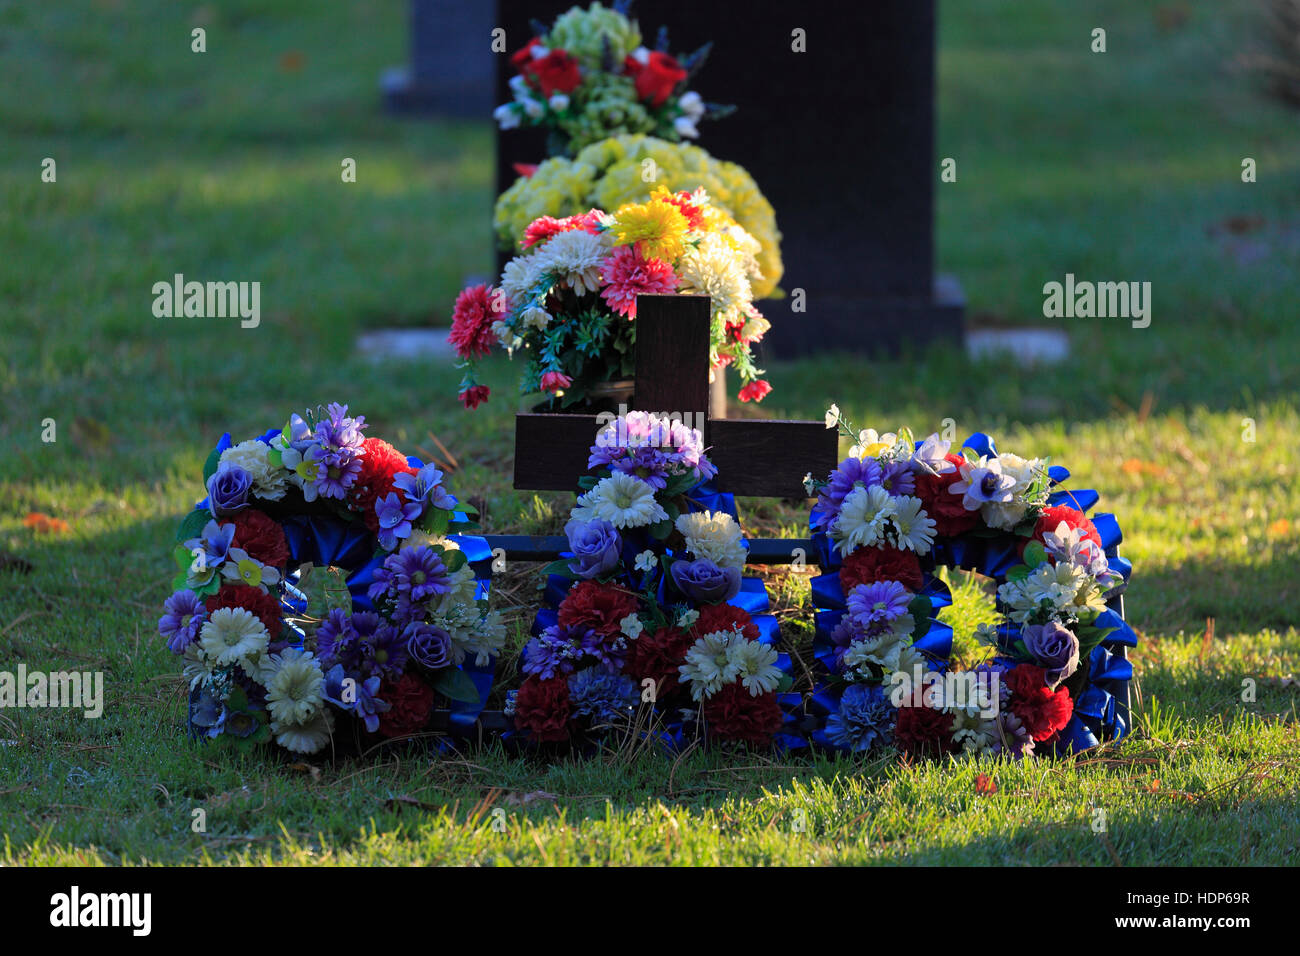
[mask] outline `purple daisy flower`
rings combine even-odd
[[[915,479],[910,462],[891,462],[882,467],[881,484],[890,495],[896,497],[913,494],[915,490]]]
[[[197,639],[199,631],[206,619],[206,609],[204,603],[191,590],[182,590],[176,592],[165,601],[163,615],[159,621],[158,628],[160,635],[167,639],[168,646],[174,653],[181,654],[190,643]]]
[[[557,624],[547,628],[524,646],[522,670],[525,674],[536,675],[544,681],[561,674],[572,673],[575,669],[575,662],[583,656],[582,644],[591,631],[568,628]]]
[[[408,659],[407,643],[404,631],[387,623],[382,623],[364,643],[365,671],[369,674],[394,679],[400,678]]]
[[[846,600],[848,615],[856,626],[864,633],[871,634],[879,633],[885,625],[905,614],[913,596],[903,585],[896,581],[882,581],[869,584],[860,584],[853,588]]]
[[[427,546],[406,549],[388,556],[381,567],[374,572],[373,581],[367,593],[371,600],[376,602],[386,599],[393,603],[392,620],[399,625],[404,625],[420,617],[424,609],[423,602],[450,591],[450,575],[438,554]]]
[[[868,488],[881,484],[883,473],[880,465],[873,457],[863,460],[848,458],[830,475],[827,483],[819,492],[817,507],[816,527],[828,527],[839,515],[844,500],[857,486]]]

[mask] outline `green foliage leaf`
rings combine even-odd
[[[215,447],[208,457],[203,468],[203,477],[205,485],[209,478],[216,472],[220,457],[220,453]]]
[[[567,559],[558,559],[547,564],[542,570],[544,575],[549,575],[553,574],[562,576],[576,581],[576,575],[572,572]]]
[[[209,521],[214,520],[210,511],[206,509],[195,509],[184,518],[177,531],[176,540],[180,542],[200,536]]]
[[[443,561],[450,572],[454,573],[464,567],[468,564],[468,559],[463,551],[455,550],[443,550]]]
[[[1028,578],[1031,573],[1031,568],[1026,565],[1022,564],[1012,567],[1007,571],[1005,576],[1007,581],[1022,581]]]
[[[1047,561],[1047,550],[1041,542],[1034,540],[1029,543],[1026,547],[1023,556],[1026,565],[1031,568],[1036,568]]]
[[[436,691],[453,700],[470,703],[476,703],[481,699],[477,688],[470,677],[461,668],[448,668],[438,672],[433,681],[433,686]]]
[[[649,530],[652,536],[658,540],[666,540],[673,531],[673,521],[666,519],[650,525]]]

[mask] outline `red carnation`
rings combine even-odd
[[[491,326],[502,313],[496,308],[499,296],[487,285],[481,284],[463,289],[455,301],[449,341],[461,358],[473,359],[487,356],[498,340]]]
[[[558,609],[558,622],[565,627],[587,628],[605,636],[612,636],[620,632],[622,620],[637,611],[637,596],[611,585],[603,585],[594,581],[583,581],[572,587]]]
[[[644,633],[631,643],[631,655],[624,670],[639,682],[647,678],[653,679],[657,685],[657,696],[662,699],[673,693],[680,685],[679,667],[684,661],[686,653],[694,642],[694,636],[675,627],[663,627],[652,633]]]
[[[1072,529],[1078,530],[1086,538],[1094,542],[1098,547],[1102,547],[1102,540],[1093,522],[1077,509],[1065,505],[1045,507],[1035,526],[1033,537],[1041,542],[1045,533],[1054,532],[1060,523],[1064,522]]]
[[[206,598],[205,603],[209,616],[216,610],[223,608],[243,608],[257,617],[266,628],[273,642],[279,637],[282,627],[281,607],[278,598],[256,587],[240,584],[222,586],[216,594]]]
[[[710,633],[739,629],[746,638],[752,641],[758,640],[761,635],[760,630],[748,613],[740,608],[726,603],[699,607],[699,618],[692,627],[691,633],[695,639]]]
[[[1033,665],[1020,664],[1005,674],[1004,678],[1011,696],[1010,709],[1021,720],[1036,742],[1050,739],[1067,725],[1073,713],[1073,702],[1066,688],[1061,687],[1053,692],[1047,685],[1044,669]]]
[[[547,680],[529,677],[522,684],[516,696],[514,721],[516,726],[530,732],[538,741],[563,741],[569,737],[568,724],[570,712],[569,692],[567,678],[557,677]]]
[[[761,402],[772,390],[771,385],[766,380],[758,379],[744,386],[739,393],[739,397],[742,402],[750,402],[748,401]]]
[[[287,542],[280,524],[259,510],[245,509],[232,516],[227,523],[233,523],[236,529],[231,546],[243,549],[252,557],[266,565],[276,568],[283,568],[289,561],[289,552]]]
[[[940,710],[925,706],[905,706],[899,708],[894,733],[896,743],[905,752],[915,757],[938,757],[944,754],[956,752],[958,748],[952,737],[953,716]]]
[[[521,73],[548,98],[556,93],[568,94],[580,85],[582,79],[577,59],[562,49],[553,49],[544,57],[531,59],[520,68]]]
[[[913,593],[920,593],[924,580],[919,560],[914,553],[897,549],[868,547],[855,549],[844,561],[839,573],[842,589],[846,594],[859,584],[870,584],[882,581],[897,581]]]
[[[656,107],[662,106],[679,83],[685,80],[688,74],[675,57],[660,51],[652,51],[644,64],[633,56],[628,56],[625,62],[625,68],[628,75],[634,77],[638,97]]]
[[[937,535],[944,537],[953,537],[973,529],[980,521],[979,512],[967,510],[962,502],[962,495],[950,493],[950,487],[961,480],[960,468],[966,462],[960,455],[948,454],[944,459],[954,466],[953,470],[943,475],[932,475],[926,472],[915,475],[915,494],[923,503],[925,512],[935,521]]]
[[[724,739],[742,741],[758,746],[769,745],[772,735],[782,726],[783,716],[775,694],[765,693],[755,697],[737,680],[723,687],[703,703],[702,714],[712,734]]]
[[[389,710],[379,715],[379,734],[388,737],[401,737],[418,733],[426,727],[434,705],[434,692],[430,686],[413,673],[405,673],[396,681],[383,681],[378,697],[389,705]]]
[[[364,454],[361,459],[361,470],[348,493],[348,505],[361,516],[369,529],[374,533],[378,533],[378,518],[375,508],[376,501],[395,491],[394,478],[399,474],[413,474],[417,471],[408,464],[406,456],[388,443],[376,438],[364,439]]]
[[[473,410],[488,399],[490,395],[490,387],[482,385],[474,385],[459,394],[459,399],[466,410]]]

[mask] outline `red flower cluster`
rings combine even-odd
[[[953,715],[927,706],[905,706],[898,709],[894,735],[896,743],[906,753],[917,758],[933,758],[958,751],[952,736]]]
[[[739,393],[739,397],[742,402],[748,402],[750,401],[759,402],[768,394],[773,390],[769,382],[759,379],[744,386]]]
[[[637,597],[622,589],[592,581],[582,581],[571,588],[558,609],[558,622],[565,627],[586,628],[605,636],[612,636],[620,632],[621,621],[637,611]]]
[[[550,216],[543,216],[536,219],[526,228],[524,238],[521,243],[521,248],[527,249],[538,243],[544,242],[553,236],[564,232],[582,230],[594,235],[597,231],[598,210],[592,210],[587,213],[557,219]]]
[[[922,590],[924,579],[919,560],[913,552],[890,548],[870,548],[856,548],[844,561],[839,574],[842,588],[846,594],[859,584],[870,584],[882,581],[896,581],[915,594]]]
[[[950,493],[950,487],[961,480],[960,468],[966,462],[960,455],[950,454],[944,457],[955,469],[943,475],[919,474],[915,476],[916,495],[923,503],[925,511],[935,522],[937,535],[944,537],[957,536],[979,525],[979,511],[968,511],[962,503],[962,495]]]
[[[694,635],[673,627],[663,627],[652,633],[644,633],[631,644],[631,655],[625,666],[625,671],[639,683],[647,678],[654,680],[657,686],[657,698],[667,697],[680,687],[679,668],[695,639]]]
[[[1011,696],[1010,709],[1021,719],[1034,741],[1039,742],[1051,739],[1067,725],[1073,713],[1073,702],[1066,688],[1061,687],[1054,691],[1048,688],[1043,668],[1027,664],[1020,664],[1005,674],[1004,678]]]
[[[699,617],[691,629],[692,641],[710,633],[735,629],[739,629],[746,638],[752,641],[758,640],[761,635],[758,627],[747,612],[729,604],[716,604],[699,607]]]
[[[515,725],[527,731],[540,741],[563,741],[569,737],[568,724],[570,709],[568,685],[566,677],[559,676],[546,680],[530,677],[522,683],[515,700]]]
[[[205,606],[209,615],[221,608],[243,608],[257,617],[266,628],[272,641],[276,640],[281,633],[282,623],[280,604],[276,597],[258,588],[240,584],[222,586],[218,592],[205,600]]]
[[[664,52],[654,51],[649,54],[648,61],[643,64],[633,56],[628,56],[625,61],[625,72],[634,79],[638,97],[656,107],[662,106],[673,92],[677,85],[686,79],[688,74],[676,58]]]
[[[389,710],[379,715],[379,733],[387,737],[399,737],[420,733],[427,724],[434,704],[434,693],[431,687],[417,676],[411,673],[405,673],[395,681],[385,681],[380,688],[379,698],[389,704]]]
[[[539,384],[542,391],[558,394],[572,385],[572,378],[558,371],[549,371],[542,376]]]
[[[271,567],[282,568],[289,562],[289,552],[287,542],[280,524],[259,510],[249,508],[236,513],[227,523],[233,523],[236,529],[231,546],[245,550],[251,557]]]
[[[459,394],[459,399],[466,410],[473,410],[488,399],[490,395],[490,387],[482,385],[476,385],[468,388]]]
[[[378,533],[378,517],[375,510],[375,502],[395,490],[394,479],[399,473],[414,474],[416,469],[410,467],[405,456],[393,446],[377,438],[364,439],[364,454],[361,460],[361,470],[348,493],[348,504],[362,516],[368,528],[374,533]]]
[[[517,71],[522,72],[524,66],[533,59],[533,47],[544,46],[539,37],[532,37],[524,46],[511,56],[511,62]]]
[[[501,313],[495,308],[497,301],[492,289],[484,284],[465,288],[458,296],[454,306],[449,341],[461,358],[470,359],[486,357],[497,342],[496,336],[491,327]]]
[[[725,739],[742,741],[758,746],[765,746],[770,743],[772,735],[781,727],[783,716],[775,693],[765,693],[755,697],[738,681],[721,688],[703,704],[702,714],[712,733]]]
[[[541,58],[529,58],[519,70],[546,98],[558,93],[568,94],[579,86],[582,79],[577,59],[562,49],[553,49]]]
[[[1102,547],[1102,540],[1093,522],[1077,509],[1065,505],[1045,507],[1035,526],[1033,537],[1041,542],[1045,533],[1054,532],[1060,523],[1064,522],[1072,529],[1078,530],[1086,538],[1094,542],[1098,547]]]

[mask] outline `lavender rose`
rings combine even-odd
[[[1056,622],[1043,625],[1027,625],[1022,632],[1022,638],[1029,654],[1034,658],[1034,662],[1045,669],[1045,677],[1049,685],[1054,688],[1073,674],[1078,669],[1080,648],[1077,636]]]
[[[407,626],[405,633],[408,653],[415,662],[430,670],[444,669],[452,664],[452,638],[445,630],[423,623],[414,623]]]
[[[708,558],[694,561],[678,560],[671,565],[671,574],[679,589],[696,603],[721,603],[737,595],[741,586],[741,573],[739,568],[722,568]]]
[[[593,579],[614,570],[620,564],[622,545],[621,538],[612,524],[601,519],[588,522],[570,520],[565,527],[565,533],[575,557],[569,564],[570,569],[579,579]]]
[[[217,471],[208,479],[207,486],[210,510],[216,517],[225,517],[236,513],[248,506],[248,498],[253,480],[251,474],[240,466],[228,463],[218,467]]]

